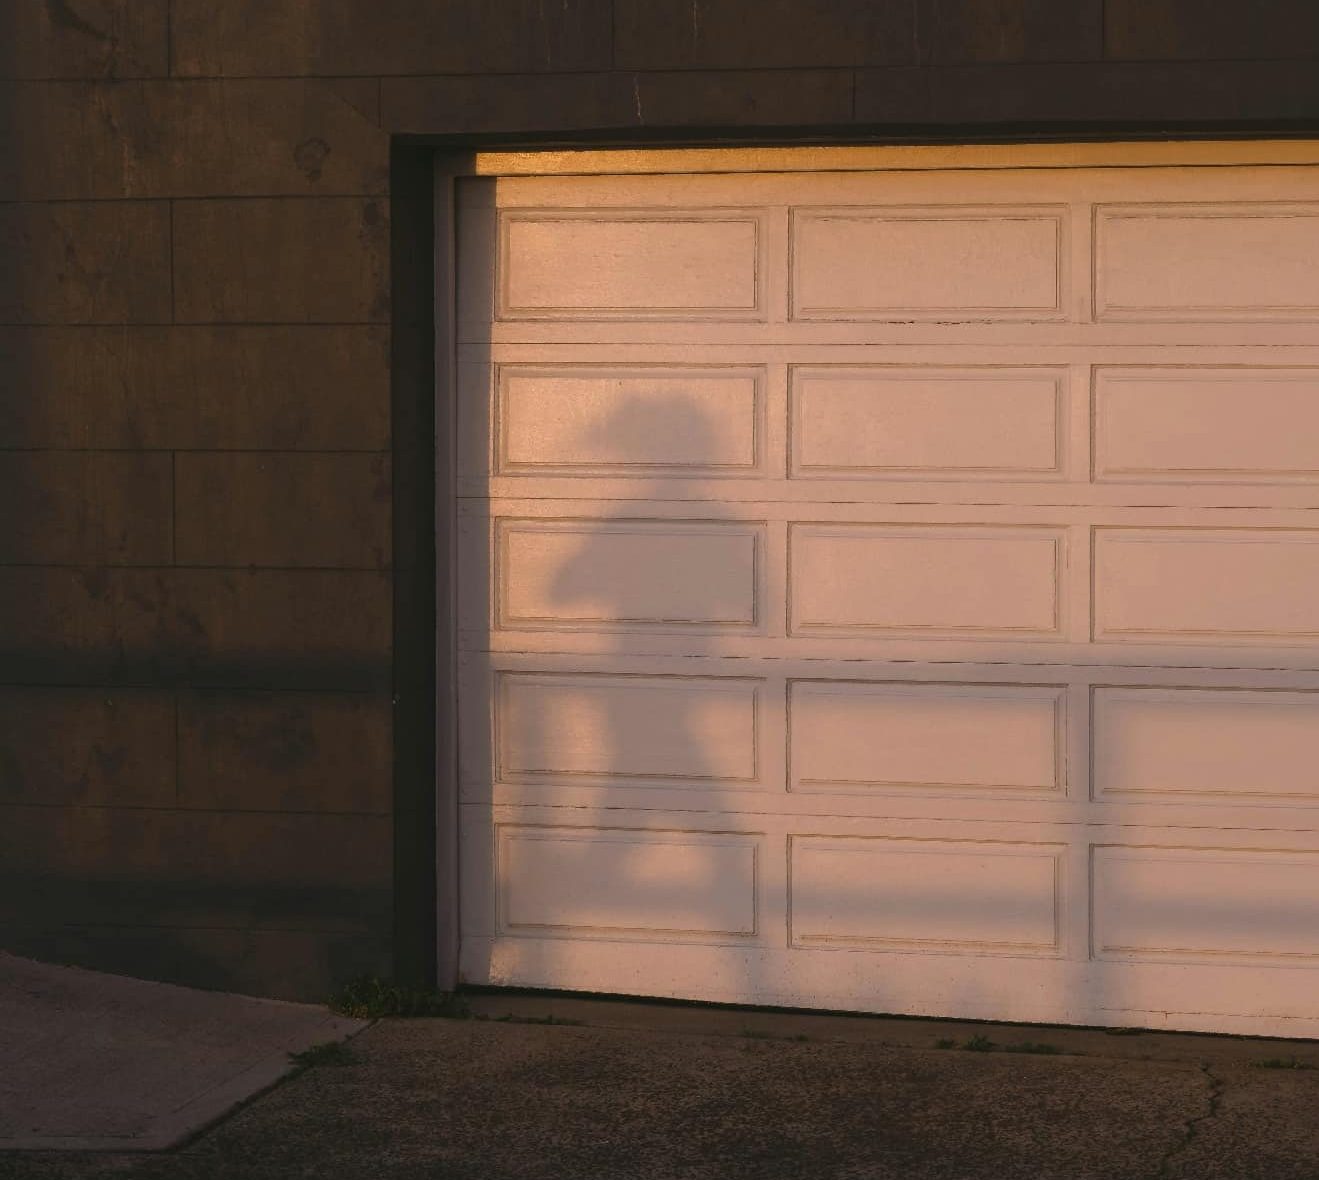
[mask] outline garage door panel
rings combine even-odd
[[[947,478],[971,472],[991,477],[1063,477],[1066,413],[1065,370],[883,366],[849,367],[794,367],[790,377],[791,475],[796,478]]]
[[[1128,799],[1188,799],[1245,804],[1274,801],[1319,804],[1319,693],[1183,688],[1096,688],[1093,698],[1094,781],[1097,798]]]
[[[1056,954],[1061,950],[1063,845],[1015,844],[968,841],[793,836],[789,844],[791,945],[805,947],[901,948],[944,952]]]
[[[1284,963],[1298,960],[1319,961],[1319,853],[1281,846],[1248,849],[1181,846],[1102,845],[1095,848],[1093,861],[1094,955],[1110,959]],[[1248,1008],[1249,997],[1241,996],[1238,1001]]]
[[[569,934],[576,937],[616,937],[626,935],[671,939],[752,938],[757,934],[757,866],[759,839],[752,834],[502,825],[495,830],[500,933],[513,934]]]
[[[1065,535],[1061,530],[1018,530],[808,523],[792,524],[789,543],[791,632],[795,635],[882,632],[897,634],[921,633],[951,637],[1015,633],[1040,638],[1061,636],[1063,624],[1063,572]]]
[[[776,659],[766,677],[746,677],[746,660],[709,654],[666,656],[613,651],[599,653],[465,652],[461,658],[463,796],[470,801],[662,810],[673,807],[715,812],[776,810],[785,814],[1063,822],[1182,824],[1309,831],[1319,827],[1313,752],[1319,674],[1243,669],[1123,668],[1121,685],[1105,663],[1050,666],[1057,683],[1042,685],[1040,664],[865,662],[863,680],[856,659]],[[688,769],[745,765],[749,758],[747,698],[754,692],[755,780],[651,775],[657,763],[642,760],[648,743],[664,743],[663,757],[685,760]],[[502,733],[496,719],[509,684],[533,689],[514,704],[525,708]],[[617,684],[635,685],[637,700],[667,699],[651,710],[619,705],[610,690]],[[613,771],[599,772],[609,759],[632,750]],[[1093,802],[1088,776],[1094,730]],[[494,751],[513,750],[497,770]],[[654,719],[655,736],[634,731]]]
[[[1095,534],[1095,638],[1119,642],[1156,638],[1168,642],[1310,644],[1319,641],[1319,530],[1241,529],[1126,530],[1100,528]]]
[[[494,474],[630,475],[637,478],[765,476],[765,368],[646,367],[622,364],[591,366],[498,366],[495,371]],[[489,400],[482,389],[479,404],[482,410]]]
[[[497,319],[615,319],[652,318],[763,319],[765,314],[762,249],[766,236],[760,212],[752,211],[659,208],[629,210],[555,209],[540,211],[502,211],[499,216],[496,292]]]
[[[763,527],[748,523],[631,519],[522,520],[507,517],[496,522],[494,576],[498,628],[553,628],[758,629],[763,619],[759,586],[765,544]]]
[[[1209,847],[1204,830],[1037,823],[1026,840],[1011,821],[964,822],[759,816],[703,817],[615,810],[586,814],[549,807],[464,807],[465,972],[469,978],[523,986],[557,986],[567,966],[576,987],[741,1002],[768,1002],[929,1014],[956,1011],[969,1015],[1190,1027],[1208,1022],[1224,1029],[1309,1035],[1319,1028],[1312,1006],[1313,962],[1319,832],[1277,843],[1277,833],[1236,833]],[[723,882],[717,899],[703,896],[711,882]]]
[[[497,782],[583,783],[654,782],[673,787],[708,785],[745,789],[761,787],[760,736],[766,729],[763,681],[680,677],[547,674],[503,672],[496,674],[494,720]]]
[[[1096,211],[1096,284],[1098,316],[1110,319],[1226,319],[1257,320],[1319,317],[1319,204],[1258,203],[1099,206]]]
[[[1100,480],[1319,481],[1319,462],[1312,440],[1319,435],[1319,369],[1280,367],[1217,368],[1154,368],[1099,367],[1095,373],[1095,477]]]
[[[788,788],[795,792],[906,793],[953,795],[970,793],[1060,795],[1066,791],[1066,686],[1028,686],[801,680],[789,682],[791,768]]]
[[[1049,318],[1062,316],[1067,212],[1066,208],[934,206],[907,208],[897,206],[793,209],[791,222],[792,314],[794,319],[894,319],[966,317]],[[929,258],[940,257],[947,265],[930,267]]]
[[[997,362],[949,366],[950,351],[909,349],[913,364],[794,364],[800,353],[785,347],[760,350],[765,364],[750,364],[756,349],[682,349],[633,345],[582,349],[590,364],[531,365],[534,346],[499,347],[493,366],[487,349],[468,349],[460,366],[460,494],[468,496],[582,498],[812,503],[941,501],[964,503],[1116,507],[1138,503],[1203,508],[1206,483],[1215,485],[1214,504],[1275,508],[1319,506],[1319,468],[1307,446],[1319,402],[1319,367],[1254,365],[1257,349],[1213,350],[1232,364],[1177,366],[1078,363],[1088,350],[1067,349],[1068,365],[1013,366],[1000,361],[1021,358],[1019,349],[962,348],[968,360]]]

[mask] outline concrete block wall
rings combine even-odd
[[[400,210],[424,217],[424,142],[698,141],[1289,132],[1313,129],[1319,116],[1319,7],[1305,0],[563,0],[14,0],[0,9],[0,945],[41,956],[171,980],[283,996],[314,997],[359,970],[424,977],[431,919],[425,893],[427,609],[425,360],[400,364],[399,327],[426,319],[424,273],[400,285]]]
[[[14,0],[0,17],[0,347],[0,683],[0,943],[19,952],[202,985],[289,996],[322,996],[332,981],[364,969],[389,973],[392,893],[391,492],[389,349],[389,136],[375,123],[376,82],[192,78],[210,41],[203,15],[162,0]]]

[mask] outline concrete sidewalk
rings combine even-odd
[[[0,1149],[159,1149],[178,1142],[294,1069],[289,1053],[348,1036],[366,1026],[364,1022],[342,1019],[320,1007],[203,991],[35,962],[0,952]]]
[[[183,1148],[152,1154],[29,1153],[0,1155],[0,1176],[24,1180],[173,1180],[274,1180],[285,1177],[476,1180],[730,1180],[779,1177],[955,1180],[1179,1178],[1183,1180],[1315,1180],[1319,1172],[1319,1071],[1261,1065],[1269,1061],[1319,1065],[1319,1045],[1152,1033],[1137,1034],[691,1008],[550,997],[476,997],[471,1020],[395,1020],[379,1022],[349,1041],[344,1061],[311,1067],[265,1093]]]

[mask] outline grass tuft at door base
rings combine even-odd
[[[376,1019],[390,1017],[437,1017],[464,1020],[471,1015],[466,1001],[452,993],[400,985],[368,975],[355,978],[336,990],[327,1002],[329,1009],[338,1014],[359,1019]]]

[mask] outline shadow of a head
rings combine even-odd
[[[579,463],[597,465],[634,477],[703,475],[730,465],[730,456],[750,453],[754,442],[748,425],[745,438],[738,437],[737,414],[714,415],[689,394],[670,392],[658,384],[645,387],[604,414],[583,422],[577,441]],[[648,489],[641,485],[634,495],[641,497],[662,489]]]
[[[601,414],[587,406],[561,425],[571,448],[573,466],[584,474],[625,480],[610,487],[611,499],[572,530],[583,538],[579,546],[559,560],[549,583],[556,605],[617,622],[646,620],[647,581],[665,577],[665,549],[673,543],[674,529],[660,520],[675,515],[669,508],[658,514],[654,502],[690,501],[693,511],[676,515],[717,522],[721,513],[704,480],[734,467],[743,467],[754,451],[753,426],[742,439],[734,415],[712,415],[690,395],[647,387]],[[699,542],[689,536],[683,549],[700,548]]]

